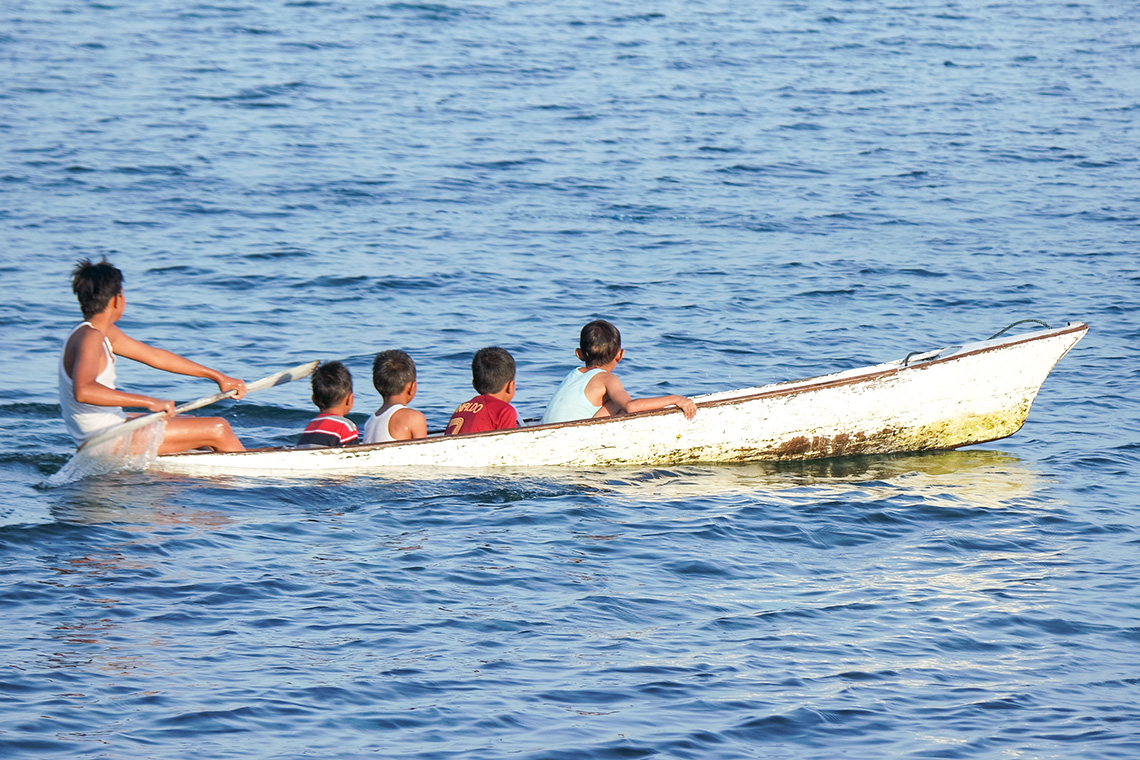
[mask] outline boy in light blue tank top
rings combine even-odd
[[[620,333],[614,325],[604,320],[596,320],[583,327],[580,336],[580,346],[575,353],[585,366],[571,370],[550,401],[542,419],[543,424],[601,417],[661,409],[674,406],[680,408],[686,418],[691,420],[696,414],[696,405],[690,398],[676,395],[637,399],[631,398],[613,371],[624,356]]]

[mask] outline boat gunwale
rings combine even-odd
[[[1012,336],[1008,338],[976,341],[962,345],[978,347],[926,360],[918,358],[911,364],[904,364],[905,358],[879,364],[765,386],[754,386],[765,389],[746,395],[695,402],[698,408],[710,408],[740,404],[777,396],[790,396],[869,381],[905,371],[922,370],[944,363],[1076,332],[1087,332],[1089,325],[1084,322],[1069,322],[1065,326]],[[160,460],[207,455],[233,457],[255,454],[301,451],[322,456],[333,456],[343,452],[367,452],[386,447],[412,446],[434,443],[449,437],[442,434],[419,439],[362,444],[339,448],[258,447],[236,452],[192,451],[161,455]],[[595,425],[681,413],[675,406],[629,414],[526,426],[508,429],[475,432],[457,436],[464,439],[515,434],[525,431],[541,431]],[[922,352],[918,356],[945,351],[949,346]],[[857,373],[842,377],[835,377],[846,373]],[[735,392],[731,390],[707,395]]]

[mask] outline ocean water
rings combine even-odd
[[[0,756],[6,758],[1134,758],[1140,755],[1140,509],[1138,505],[1140,292],[1140,9],[1119,0],[1061,3],[793,1],[755,5],[704,0],[616,3],[168,2],[5,1],[0,7],[0,351],[7,361],[0,377]],[[1089,321],[1092,331],[1052,372],[1021,432],[1006,440],[953,452],[795,464],[397,474],[310,480],[176,477],[133,471],[48,486],[71,454],[54,387],[60,343],[80,317],[69,286],[75,260],[106,255],[127,274],[127,332],[251,380],[312,358],[345,360],[356,376],[358,420],[378,406],[368,368],[376,350],[403,347],[418,361],[421,408],[435,428],[470,394],[470,353],[497,343],[517,357],[520,416],[533,418],[570,365],[580,325],[601,316],[621,327],[628,355],[619,372],[634,394],[700,393],[834,372],[989,335],[1021,318]],[[314,411],[300,382],[215,406],[249,445],[288,444]],[[210,384],[122,362],[121,385],[185,401],[214,392]]]

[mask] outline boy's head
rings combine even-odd
[[[348,368],[338,361],[333,361],[322,364],[315,369],[312,375],[312,400],[321,411],[338,406],[346,401],[353,392],[352,376]]]
[[[73,272],[73,290],[79,301],[84,318],[88,319],[104,311],[113,299],[122,292],[123,276],[121,272],[104,258],[100,263],[93,263],[89,258],[78,261]]]
[[[596,320],[582,327],[580,339],[579,357],[585,362],[586,366],[603,366],[615,360],[622,349],[620,332],[614,325],[605,320]]]
[[[402,392],[412,383],[416,381],[416,370],[414,361],[406,352],[399,350],[388,350],[377,353],[373,365],[373,384],[377,391],[386,399]]]
[[[499,347],[486,347],[476,352],[472,361],[473,388],[481,395],[498,393],[504,390],[509,382],[514,380],[516,372],[516,364],[509,352]]]

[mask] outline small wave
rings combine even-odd
[[[919,268],[904,268],[897,271],[901,274],[910,275],[925,278],[944,278],[949,276],[948,273]]]
[[[20,402],[0,404],[0,415],[16,418],[25,418],[29,416],[48,419],[57,419],[61,416],[59,403],[53,404],[38,402]]]
[[[375,291],[397,290],[404,291],[431,290],[444,287],[456,280],[460,275],[438,274],[426,277],[387,277],[374,280],[371,289]]]
[[[300,248],[290,247],[284,247],[273,250],[243,254],[242,258],[253,261],[304,258],[310,257],[314,255],[312,251]]]
[[[318,277],[310,281],[294,283],[292,287],[307,289],[314,287],[319,288],[332,288],[340,290],[349,290],[369,282],[370,278],[364,275],[325,275],[327,276]]]
[[[386,9],[393,12],[412,14],[423,20],[444,21],[450,21],[455,20],[470,13],[465,9],[440,4],[422,3],[405,3],[399,2],[387,5]],[[377,16],[371,16],[368,18],[377,18]]]
[[[204,269],[199,267],[187,265],[168,265],[170,266],[152,267],[147,269],[147,273],[153,273],[162,274],[173,273],[186,274],[192,277],[197,277],[209,273],[211,270]]]
[[[651,12],[646,13],[615,17],[611,19],[611,23],[621,24],[638,22],[655,21],[666,17],[664,13]]]
[[[829,173],[825,170],[806,166],[798,164],[784,163],[758,166],[756,165],[738,164],[716,170],[720,173],[731,174],[769,174],[775,177],[790,178],[814,175],[823,175]]]
[[[130,175],[155,176],[182,177],[186,176],[190,173],[185,167],[170,165],[145,165],[141,166],[121,166],[110,170],[114,173]]]
[[[797,294],[797,297],[825,297],[845,295],[853,295],[859,291],[854,288],[846,288],[844,289],[805,291]]]

